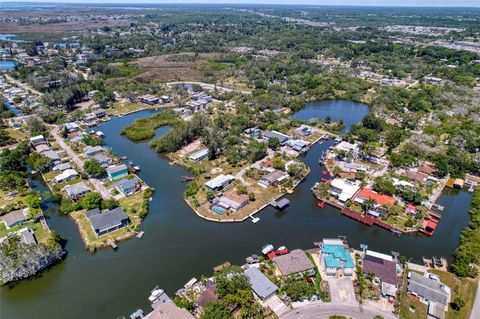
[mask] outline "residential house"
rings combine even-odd
[[[295,130],[296,134],[302,137],[307,137],[312,135],[313,131],[312,127],[311,127],[307,125],[301,125],[300,127]]]
[[[161,304],[157,307],[150,313],[145,316],[145,319],[195,319],[195,317],[189,313],[185,308],[178,308],[173,301],[169,301]]]
[[[190,154],[189,157],[190,160],[195,161],[199,161],[208,157],[208,154],[209,152],[207,148],[205,148]]]
[[[207,280],[205,284],[206,288],[206,289],[202,291],[199,295],[196,300],[196,302],[201,308],[205,307],[208,303],[215,302],[219,299],[218,298],[216,294],[216,285],[214,281],[212,280]]]
[[[112,162],[112,159],[109,157],[101,154],[97,154],[93,156],[96,161],[103,167],[105,168],[109,166]]]
[[[435,303],[439,305],[443,306],[443,310],[446,311],[450,302],[451,294],[451,289],[447,286],[436,279],[421,275],[415,272],[409,272],[409,281],[407,291],[411,294],[419,297],[423,301],[429,303]]]
[[[214,200],[212,206],[220,206],[224,210],[233,209],[231,210],[237,211],[244,207],[249,203],[249,197],[245,194],[237,194],[236,189],[232,188],[224,193],[223,195],[215,199]]]
[[[264,301],[275,295],[279,288],[264,275],[261,271],[254,267],[251,267],[245,270],[245,274],[248,278],[253,291],[257,297]]]
[[[106,169],[107,174],[109,179],[112,181],[119,179],[128,175],[129,174],[127,166],[125,164],[121,164],[119,165],[113,166]]]
[[[41,153],[41,154],[51,159],[54,164],[60,162],[60,158],[56,152],[52,150],[48,150]]]
[[[291,251],[290,253],[273,258],[273,261],[281,274],[284,276],[288,276],[294,274],[306,272],[311,272],[314,268],[312,261],[308,257],[304,251],[300,249],[296,249]]]
[[[291,149],[297,152],[303,152],[307,150],[309,145],[309,143],[303,140],[299,139],[289,139],[286,143]]]
[[[55,181],[58,183],[62,183],[73,179],[79,176],[79,174],[73,169],[67,169],[60,174],[56,176],[55,177]]]
[[[153,95],[148,94],[146,95],[140,96],[139,99],[142,103],[148,104],[150,105],[154,105],[159,103],[159,98]]]
[[[24,209],[20,209],[12,211],[2,216],[1,215],[1,219],[4,223],[7,229],[9,229],[17,225],[21,224],[25,222],[29,219],[28,217],[29,209],[27,208],[22,208]]]
[[[29,228],[23,228],[16,233],[19,235],[21,242],[27,245],[36,245],[37,243],[37,241],[33,231]]]
[[[93,111],[93,113],[96,117],[97,118],[101,118],[106,116],[107,114],[105,110],[101,109],[96,109],[98,110]]]
[[[337,239],[323,239],[321,249],[320,264],[324,266],[326,274],[334,276],[340,273],[346,276],[350,276],[353,274],[355,266],[353,259],[349,251],[344,244],[343,240]]]
[[[398,201],[396,199],[390,196],[386,195],[379,194],[370,189],[366,188],[363,188],[355,197],[355,201],[359,203],[363,203],[364,201],[369,199],[374,201],[379,205],[384,205],[388,206],[393,205]]]
[[[235,178],[231,175],[226,175],[222,174],[206,182],[204,185],[207,189],[214,191],[218,191],[221,190],[226,186],[235,180]]]
[[[117,207],[117,208],[103,212],[102,212],[97,208],[85,212],[85,215],[90,222],[94,231],[96,236],[98,237],[109,233],[127,226],[129,223],[129,219],[122,207]]]
[[[354,158],[357,156],[360,150],[360,148],[358,144],[356,143],[353,144],[346,141],[341,141],[341,142],[336,145],[335,145],[334,149],[338,151],[342,151],[347,153],[351,152],[354,156]]]
[[[64,128],[67,132],[68,133],[74,132],[80,130],[80,128],[78,124],[74,122],[64,123]]]
[[[68,169],[70,169],[72,168],[71,164],[67,162],[68,163],[62,163],[55,165],[52,169],[52,171],[57,172],[62,172]]]
[[[128,196],[134,193],[139,185],[139,183],[138,179],[134,177],[135,178],[129,179],[125,178],[115,182],[115,186],[117,190],[126,196]]]
[[[44,136],[42,135],[38,135],[31,138],[30,139],[30,144],[34,147],[41,144],[47,144],[47,142]]]
[[[360,188],[360,181],[353,181],[341,179],[333,179],[330,184],[329,191],[331,195],[337,196],[340,202],[344,203],[353,197],[357,193]]]
[[[263,131],[262,133],[263,137],[267,139],[267,140],[271,138],[276,138],[279,140],[280,144],[280,145],[284,145],[291,137],[289,136],[276,131]]]
[[[35,146],[35,151],[38,153],[40,153],[50,150],[50,147],[46,144],[40,144]]]
[[[67,194],[71,199],[76,200],[80,199],[81,198],[91,191],[90,187],[89,187],[85,184],[86,183],[82,181],[75,184],[65,186],[65,190]]]
[[[381,292],[383,296],[396,298],[397,289],[397,265],[392,256],[387,255],[368,250],[367,250],[363,259],[363,273],[368,274],[373,273],[378,279],[381,283]]]
[[[104,151],[105,150],[104,147],[98,145],[96,146],[88,146],[83,149],[83,153],[87,156],[92,156],[99,153]]]
[[[263,177],[258,181],[258,184],[263,187],[267,187],[273,185],[275,185],[287,179],[289,176],[288,174],[282,171],[278,170],[273,170],[273,171],[269,173]]]

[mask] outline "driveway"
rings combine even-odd
[[[329,284],[331,296],[332,303],[348,303],[353,304],[357,303],[355,296],[353,285],[351,278],[346,277],[340,278],[336,278],[328,277],[327,280]]]
[[[349,318],[366,319],[372,319],[375,315],[380,315],[385,319],[394,319],[398,318],[394,314],[382,311],[366,305],[343,303],[336,303],[333,302],[329,303],[313,303],[300,308],[294,309],[279,317],[285,319],[314,319],[327,318],[334,315],[344,316]]]

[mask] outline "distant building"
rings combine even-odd
[[[159,98],[153,95],[148,94],[146,95],[140,96],[139,99],[142,103],[148,104],[150,105],[154,105],[159,103]]]
[[[189,155],[189,159],[193,161],[199,161],[208,157],[209,152],[207,148],[200,150]]]
[[[287,276],[298,273],[309,272],[313,270],[314,266],[312,262],[308,257],[304,251],[300,249],[296,249],[287,254],[273,258],[273,261],[276,265],[278,269],[283,276]]]
[[[105,168],[109,166],[112,162],[111,158],[107,156],[100,154],[96,154],[95,156],[94,154],[94,159],[103,167]]]
[[[122,164],[118,165],[107,168],[106,173],[107,171],[108,178],[112,181],[119,179],[128,175],[129,174],[127,166],[125,164]]]
[[[51,159],[53,163],[59,162],[60,160],[60,158],[56,152],[52,150],[47,150],[41,153],[41,154]]]
[[[74,200],[77,200],[81,198],[90,192],[92,190],[84,183],[86,182],[81,181],[81,182],[71,185],[69,185],[65,186],[65,190],[70,198]]]
[[[299,139],[289,139],[286,143],[291,149],[297,152],[303,152],[307,150],[309,145],[309,143],[303,140]]]
[[[339,239],[323,239],[321,247],[321,253],[320,262],[325,268],[327,275],[336,275],[340,273],[346,276],[350,276],[353,274],[355,266],[354,262],[348,249],[344,247],[344,242]]]
[[[300,127],[295,130],[295,131],[298,135],[303,137],[307,137],[312,135],[313,131],[311,127],[306,125],[301,125]]]
[[[29,219],[28,217],[29,209],[27,208],[22,208],[24,209],[20,209],[12,211],[2,216],[1,217],[1,221],[3,221],[7,229],[9,229],[25,222]]]
[[[397,201],[396,199],[390,196],[386,195],[379,194],[367,188],[364,188],[356,195],[355,200],[356,202],[363,203],[364,201],[369,199],[374,201],[379,205],[394,205]]]
[[[232,188],[224,193],[221,197],[216,198],[213,202],[212,206],[220,206],[224,210],[232,209],[233,211],[237,211],[244,207],[249,203],[249,197],[245,194],[237,194],[236,189]]]
[[[47,142],[44,136],[42,135],[37,135],[39,136],[35,136],[31,138],[30,139],[30,144],[34,147],[41,144],[46,144]]]
[[[69,133],[74,132],[80,130],[80,128],[78,124],[74,122],[64,123],[64,129]]]
[[[266,300],[271,297],[275,295],[279,288],[264,275],[261,271],[254,267],[249,267],[245,272],[245,274],[248,278],[253,291],[261,300]]]
[[[276,131],[263,131],[262,134],[265,138],[269,139],[272,138],[276,138],[279,140],[280,144],[280,145],[284,145],[291,137],[289,136]]]
[[[346,141],[341,141],[341,142],[337,144],[334,148],[335,150],[347,152],[353,152],[355,156],[358,153],[360,149],[359,145],[356,143],[353,144]]]
[[[360,188],[360,182],[356,181],[354,182],[342,179],[333,179],[330,184],[329,190],[330,194],[335,195],[333,196],[338,196],[338,200],[343,203],[344,203],[353,197],[357,192]]]
[[[52,169],[52,171],[57,172],[62,172],[68,169],[71,169],[72,167],[70,163],[62,163],[55,165]]]
[[[104,235],[127,226],[129,223],[129,218],[121,206],[116,208],[102,213],[98,208],[87,211],[85,215],[90,222],[95,233],[97,237]]]
[[[18,234],[20,237],[21,242],[27,245],[36,245],[37,243],[37,241],[33,231],[29,228],[24,228],[20,230],[19,230]]]
[[[231,175],[224,175],[222,174],[206,182],[204,185],[207,189],[214,191],[218,191],[222,189],[236,179]]]

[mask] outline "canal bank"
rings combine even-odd
[[[269,206],[257,214],[261,221],[255,224],[249,222],[230,224],[220,224],[203,220],[194,214],[182,198],[185,185],[180,178],[186,174],[185,168],[168,165],[168,159],[149,147],[148,142],[135,143],[120,135],[121,129],[136,119],[152,115],[157,112],[147,110],[119,118],[113,118],[97,128],[106,134],[105,141],[118,155],[126,155],[132,161],[143,168],[139,175],[145,182],[156,190],[150,205],[149,213],[142,225],[145,235],[142,239],[133,238],[120,244],[118,251],[104,250],[91,254],[86,251],[74,222],[69,218],[58,214],[58,208],[50,203],[46,210],[47,220],[51,228],[59,231],[66,240],[66,249],[68,253],[66,260],[46,271],[36,278],[19,283],[12,288],[4,286],[1,290],[0,318],[29,318],[111,318],[129,314],[138,307],[148,309],[147,297],[154,286],[159,285],[172,294],[191,278],[212,273],[212,267],[228,260],[234,263],[242,263],[245,257],[260,250],[264,244],[270,243],[277,247],[285,244],[289,248],[309,248],[324,237],[347,236],[348,243],[357,249],[361,243],[368,244],[371,249],[382,252],[397,251],[420,263],[422,257],[439,256],[450,257],[459,242],[459,235],[468,222],[468,211],[472,194],[456,190],[445,190],[438,202],[445,207],[445,213],[433,237],[397,236],[376,227],[368,227],[346,217],[333,207],[318,208],[310,189],[320,178],[322,169],[318,164],[318,157],[331,145],[331,141],[316,145],[300,159],[310,167],[311,172],[292,194],[285,197],[290,200],[290,206],[281,212]],[[166,133],[168,128],[163,127],[156,130],[158,136]],[[45,186],[40,183],[36,188],[40,190]]]

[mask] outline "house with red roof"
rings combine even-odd
[[[364,201],[369,199],[375,201],[377,204],[382,205],[394,205],[397,201],[396,199],[390,196],[386,195],[379,194],[370,189],[366,188],[361,189],[355,197],[355,201],[359,203],[363,203]]]

